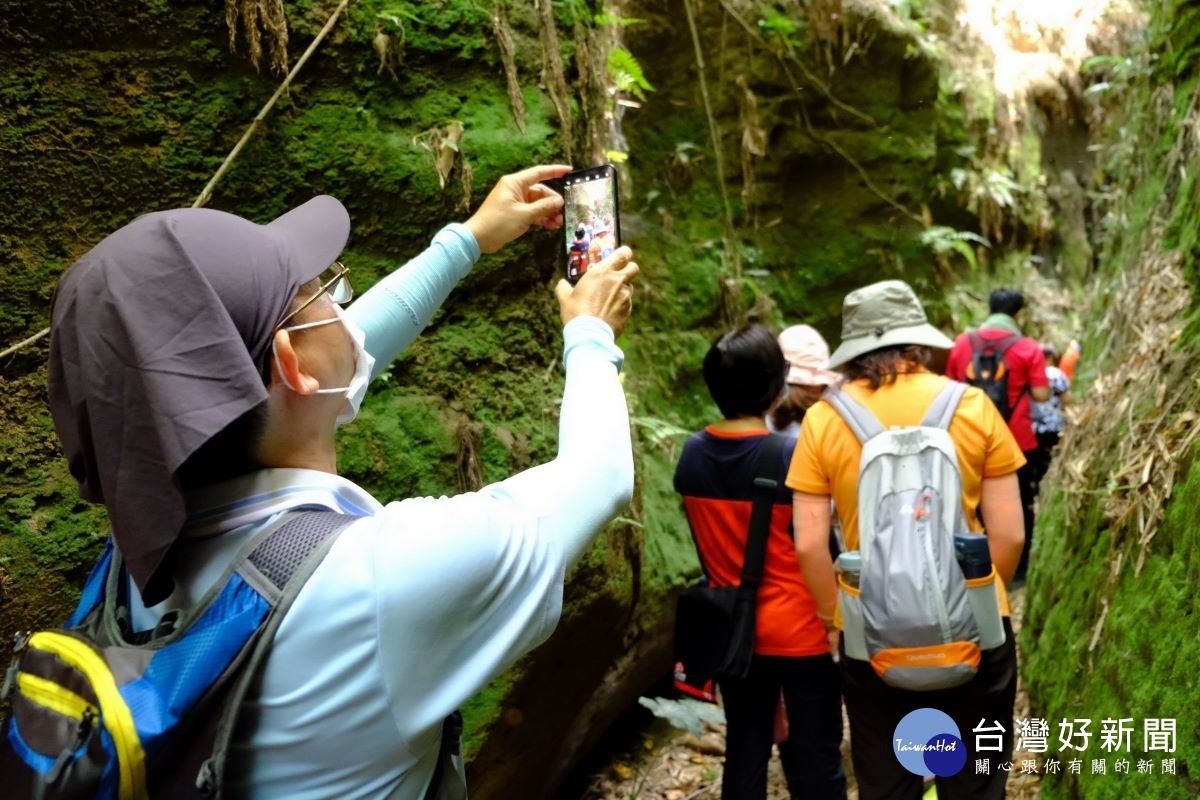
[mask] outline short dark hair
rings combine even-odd
[[[930,347],[921,345],[899,345],[870,351],[851,360],[838,369],[848,381],[866,378],[872,390],[894,382],[897,375],[912,371],[912,367],[927,368],[933,359],[933,352]]]
[[[711,346],[703,361],[703,375],[711,396],[726,419],[764,415],[779,397],[784,386],[786,362],[775,335],[762,325],[754,324],[726,333]]]
[[[989,297],[989,312],[994,314],[1000,313],[1012,316],[1023,310],[1025,303],[1025,298],[1019,290],[1010,288],[1003,288],[992,291]]]
[[[1051,366],[1057,366],[1060,359],[1060,355],[1055,345],[1051,342],[1046,341],[1040,344],[1041,349],[1047,364]]]

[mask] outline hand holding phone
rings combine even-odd
[[[492,253],[523,234],[533,225],[556,229],[561,222],[559,196],[544,184],[559,179],[570,171],[570,167],[561,165],[538,165],[503,177],[497,182],[478,209],[464,224],[475,238],[482,253]]]
[[[618,337],[627,323],[632,309],[633,284],[639,274],[639,266],[632,260],[633,254],[627,246],[615,250],[610,256],[590,267],[591,276],[576,286],[569,285],[567,281],[560,279],[555,289],[564,325],[579,316],[596,317],[608,325]]]
[[[617,175],[614,166],[608,164],[572,171],[563,177],[565,272],[567,281],[574,285],[590,267],[610,255],[620,244]]]

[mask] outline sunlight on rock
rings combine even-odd
[[[1080,67],[1094,51],[1096,41],[1108,38],[1111,34],[1109,20],[1118,15],[1135,13],[1127,1],[1084,0],[961,0],[958,22],[986,45],[992,56],[996,90],[1008,100],[1010,111],[1017,110],[1035,89],[1056,87],[1060,81],[1077,81]]]

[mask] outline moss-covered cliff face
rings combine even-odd
[[[1084,379],[1091,386],[1049,484],[1037,529],[1022,650],[1033,712],[1053,722],[1052,737],[1059,720],[1091,719],[1092,738],[1081,773],[1046,777],[1045,796],[1100,798],[1192,798],[1200,795],[1200,718],[1195,665],[1200,658],[1200,551],[1195,498],[1200,486],[1196,455],[1197,368],[1200,364],[1195,309],[1200,268],[1200,197],[1195,188],[1200,142],[1196,126],[1200,78],[1200,12],[1192,2],[1166,0],[1152,4],[1146,44],[1131,56],[1101,63],[1108,121],[1097,143],[1106,191],[1101,228],[1105,235],[1084,351]],[[1100,728],[1130,719],[1132,774],[1112,774],[1113,755],[1100,749]],[[1146,720],[1174,720],[1173,736],[1146,734]],[[1091,758],[1109,757],[1109,774],[1090,774]],[[1153,778],[1138,770],[1147,761]]]
[[[635,4],[630,13],[645,21],[626,30],[626,42],[642,61],[657,87],[641,108],[626,113],[633,205],[641,216],[637,242],[652,271],[648,276],[663,297],[649,310],[653,323],[686,330],[716,326],[767,296],[774,307],[758,307],[758,315],[774,321],[804,319],[834,335],[844,293],[867,275],[907,278],[923,288],[932,284],[932,256],[918,236],[930,221],[954,222],[968,218],[939,189],[967,136],[962,112],[950,89],[943,86],[941,54],[924,39],[917,23],[864,3],[832,20],[821,20],[822,4],[783,3],[776,7],[748,2],[694,3],[694,37],[685,2]],[[726,179],[723,188],[714,184],[718,162]],[[940,16],[939,3],[924,3],[928,14]],[[720,140],[719,155],[713,149],[713,129]]]

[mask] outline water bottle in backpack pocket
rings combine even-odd
[[[956,559],[963,572],[969,600],[979,632],[980,648],[986,650],[1001,646],[1006,639],[999,602],[998,588],[996,584],[998,576],[992,564],[986,535],[972,532],[955,533],[955,545]]]
[[[862,608],[860,598],[861,559],[859,551],[847,551],[840,554],[835,564],[835,572],[837,577],[838,599],[842,629],[842,643],[847,657],[862,660],[869,660],[866,648]]]
[[[969,586],[956,557],[954,532],[966,530],[957,454],[947,429],[966,386],[949,380],[918,427],[884,429],[875,417],[843,389],[828,392],[825,397],[863,444],[858,483],[859,585],[855,588],[839,577],[839,591],[847,657],[867,661],[886,684],[909,690],[937,690],[963,685],[976,676],[983,650],[994,641],[994,636],[982,636],[971,592],[995,594],[994,571],[977,586]]]

